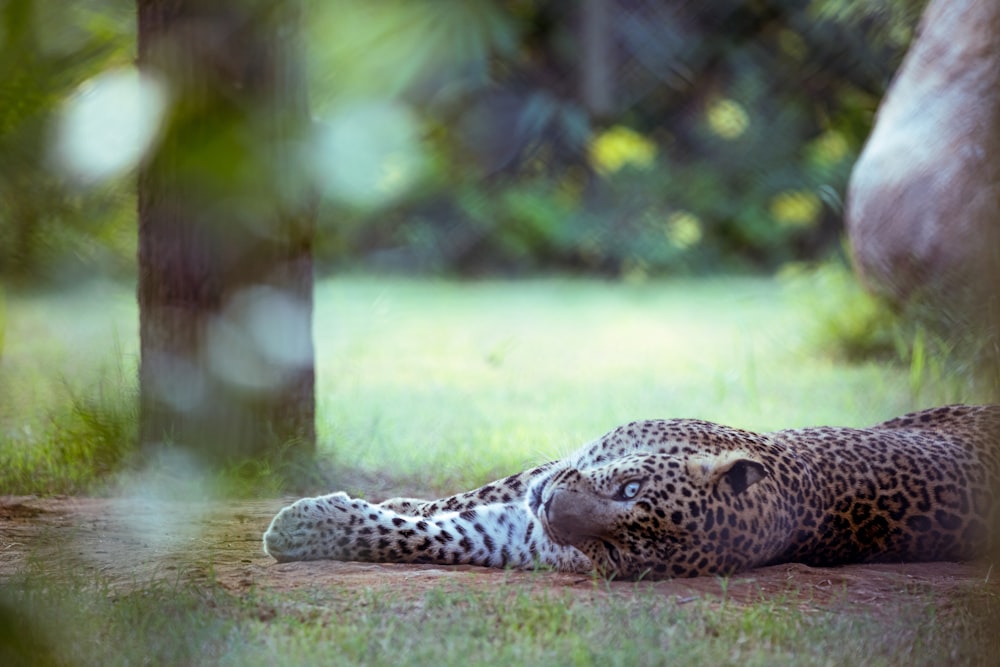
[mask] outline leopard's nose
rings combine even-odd
[[[571,490],[559,489],[553,492],[545,503],[545,516],[553,538],[556,542],[567,545],[574,545],[584,540],[607,537],[610,528],[604,520],[604,507],[591,495]]]

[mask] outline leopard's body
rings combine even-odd
[[[322,559],[524,567],[547,566],[566,571],[596,571],[606,576],[657,578],[731,573],[762,565],[794,561],[817,565],[880,561],[965,560],[986,554],[997,510],[994,496],[1000,476],[1000,406],[950,406],[914,413],[865,429],[824,427],[756,433],[697,420],[657,420],[633,422],[616,429],[568,457],[455,496],[433,501],[394,499],[375,504],[340,493],[301,500],[280,511],[264,536],[265,550],[279,561]]]

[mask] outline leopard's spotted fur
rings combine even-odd
[[[301,500],[279,512],[264,536],[265,550],[279,561],[325,559],[527,567],[542,565],[570,571],[595,570],[609,577],[666,577],[732,573],[757,566],[790,561],[824,566],[852,562],[971,559],[986,552],[995,515],[994,491],[1000,476],[1000,406],[949,406],[910,414],[866,429],[826,427],[756,433],[697,420],[652,420],[625,424],[568,457],[455,496],[434,501],[394,499],[376,505],[341,493]]]

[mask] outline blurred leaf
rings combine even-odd
[[[549,94],[543,91],[537,91],[529,96],[521,111],[517,124],[517,132],[523,136],[537,136],[547,128],[554,119],[559,111],[558,101]]]
[[[888,27],[879,36],[882,40],[890,41],[898,46],[906,46],[913,37],[914,28],[928,0],[813,0],[810,10],[817,19],[833,19],[838,22],[859,25],[873,22]]]
[[[54,117],[63,102],[79,85],[112,64],[122,64],[128,59],[134,35],[131,18],[134,7],[124,0],[83,0],[69,4],[55,0],[6,0],[0,7],[0,32],[3,36],[5,57],[0,60],[0,199],[6,204],[0,211],[0,274],[28,279],[60,271],[59,263],[71,264],[87,254],[86,247],[102,245],[96,230],[103,229],[108,218],[104,215],[109,208],[121,203],[120,190],[105,187],[89,193],[73,189],[53,170],[48,158]]]
[[[510,57],[517,45],[517,25],[499,4],[490,0],[437,0],[433,2],[416,2],[400,0],[365,3],[350,0],[314,0],[308,5],[315,72],[318,108],[322,111],[336,97],[393,97],[406,94],[416,94],[426,97],[446,92],[446,88],[479,86],[487,83],[490,58],[497,55]]]

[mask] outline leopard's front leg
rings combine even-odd
[[[444,512],[458,512],[495,503],[517,503],[525,498],[527,490],[535,479],[549,470],[555,463],[546,464],[494,481],[474,490],[435,500],[427,500],[412,498],[392,498],[384,501],[378,506],[409,516],[429,517]]]
[[[546,536],[537,518],[530,514],[523,503],[493,503],[458,512],[444,512],[429,517],[407,516],[384,507],[338,493],[320,497],[302,499],[278,512],[264,536],[265,551],[279,561],[330,559],[378,562],[452,564],[526,568],[546,566],[565,571],[590,571],[590,560],[574,547],[557,545]]]

